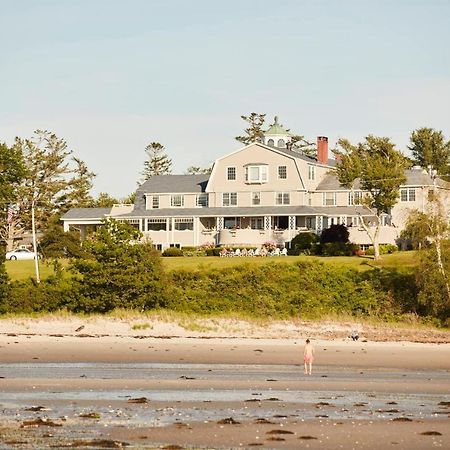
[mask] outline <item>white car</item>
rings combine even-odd
[[[12,251],[6,253],[6,259],[9,260],[31,260],[35,259],[35,253],[25,248],[21,248],[16,250]]]

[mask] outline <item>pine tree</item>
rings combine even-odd
[[[165,147],[158,142],[151,142],[145,149],[148,159],[144,163],[144,170],[142,173],[144,179],[143,182],[147,180],[151,177],[157,175],[165,175],[171,173],[172,164],[172,160],[168,156],[165,151]]]
[[[255,142],[262,142],[264,134],[262,128],[265,122],[266,114],[261,114],[253,112],[248,116],[241,115],[241,118],[250,126],[244,130],[245,135],[235,137],[236,140],[246,145]]]

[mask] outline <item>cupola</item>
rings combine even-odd
[[[278,118],[276,115],[274,118],[274,123],[264,133],[264,140],[263,142],[265,145],[277,148],[288,148],[291,140],[291,135],[287,129],[285,129],[283,125],[278,122]]]

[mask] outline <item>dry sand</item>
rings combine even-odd
[[[450,402],[450,391],[450,346],[448,332],[375,329],[357,324],[362,339],[354,343],[347,337],[355,324],[316,324],[285,322],[257,325],[238,321],[199,321],[183,324],[146,319],[49,319],[0,320],[0,377],[0,411],[0,448],[62,448],[76,444],[98,448],[103,444],[113,446],[115,442],[127,442],[137,448],[220,448],[278,448],[282,449],[323,448],[413,449],[450,448]],[[316,352],[315,373],[310,377],[302,374],[302,351],[305,337],[312,337]],[[27,419],[51,418],[62,427],[21,427]],[[137,397],[145,396],[150,402],[142,405],[128,403],[125,394]],[[84,411],[101,411],[100,419],[82,419],[79,414]],[[26,407],[38,404],[46,407],[50,412],[25,412]],[[231,417],[240,424],[218,424],[218,420]],[[271,391],[280,397],[277,402],[266,400]],[[263,401],[247,402],[250,395],[260,395]],[[320,405],[319,398],[328,398],[329,405]],[[257,423],[257,418],[264,418],[272,423]]]

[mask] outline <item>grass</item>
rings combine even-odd
[[[239,258],[201,257],[167,257],[163,258],[163,264],[166,269],[170,271],[182,269],[187,270],[194,270],[231,267],[243,264],[256,265],[260,265],[273,263],[280,264],[290,264],[301,261],[307,261],[312,259],[316,259],[327,264],[343,266],[353,267],[359,270],[369,270],[374,267],[401,268],[408,270],[417,265],[417,252],[413,251],[407,251],[384,255],[381,261],[376,262],[370,257],[332,257],[300,256],[254,258],[243,257]],[[9,275],[12,280],[23,280],[35,277],[34,261],[5,261],[6,269]],[[52,263],[44,260],[39,262],[41,279],[45,279],[54,272]],[[63,267],[67,267],[69,261],[61,260]]]

